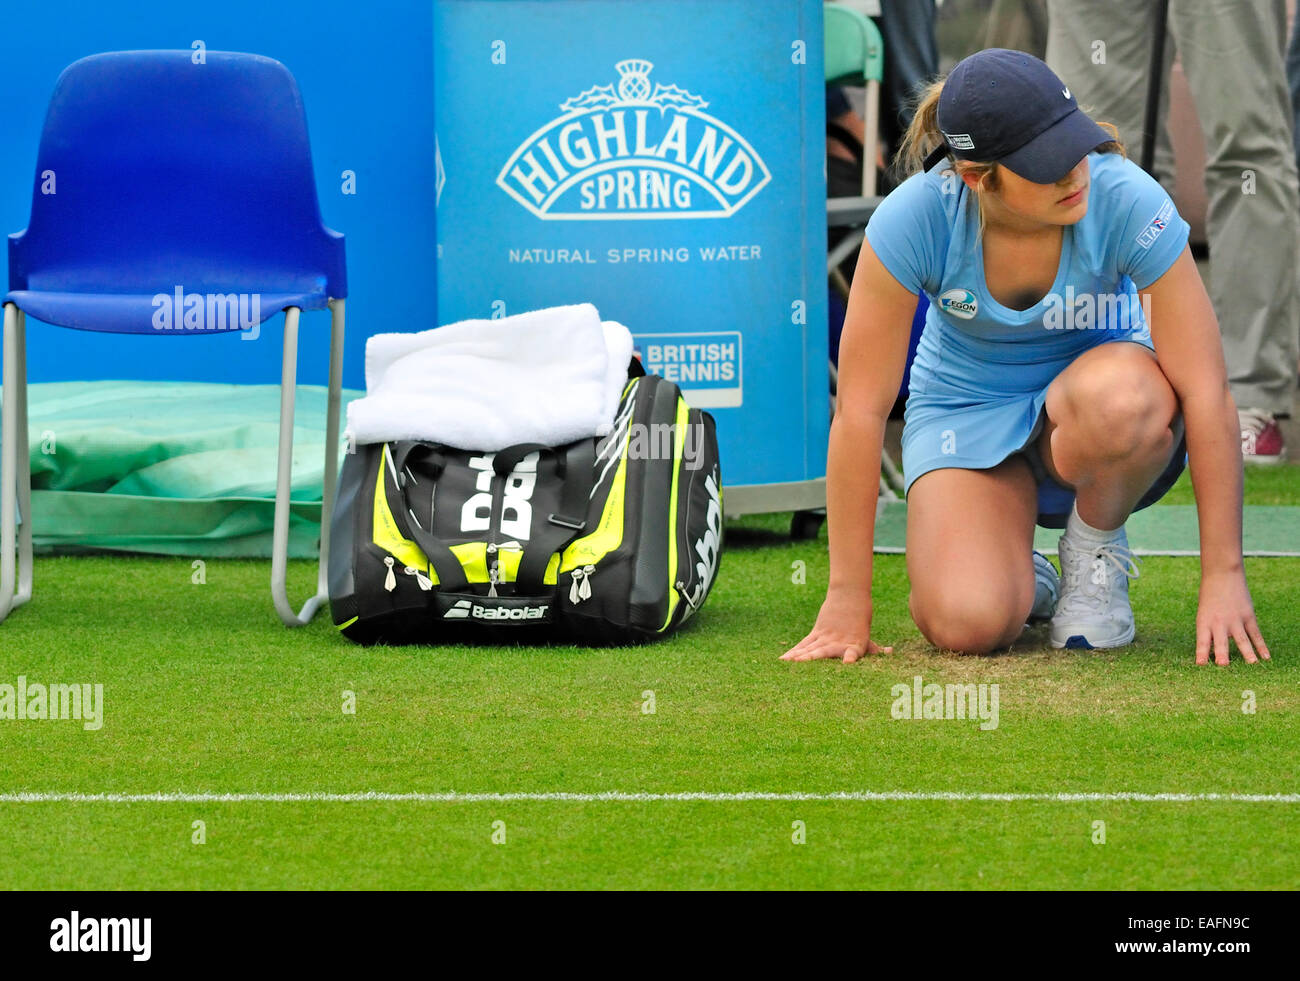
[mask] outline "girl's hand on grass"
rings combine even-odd
[[[1268,648],[1259,631],[1249,590],[1242,572],[1202,574],[1196,624],[1197,636],[1196,661],[1197,665],[1208,664],[1212,652],[1216,664],[1222,666],[1229,664],[1229,637],[1235,642],[1246,663],[1256,663],[1259,659],[1270,660]]]
[[[784,661],[808,661],[820,659],[842,659],[845,664],[853,663],[867,654],[892,653],[893,647],[881,647],[870,639],[871,605],[868,598],[848,599],[829,594],[822,606],[813,629],[796,645],[780,657]]]

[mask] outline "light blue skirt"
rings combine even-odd
[[[1038,482],[1038,525],[1062,529],[1073,505],[1074,493],[1047,475],[1035,445],[1046,421],[1045,404],[1049,383],[1072,362],[1073,356],[1053,366],[1034,365],[1034,373],[1049,380],[1032,392],[975,396],[968,387],[946,386],[917,373],[918,366],[914,363],[902,437],[903,467],[906,492],[918,478],[933,470],[948,468],[987,470],[1023,452]],[[1135,507],[1135,511],[1158,501],[1178,479],[1186,463],[1185,439],[1179,441],[1167,467]],[[1145,331],[1124,336],[1113,336],[1102,342],[1129,341],[1152,347]],[[1016,366],[997,365],[989,369],[1014,370]]]

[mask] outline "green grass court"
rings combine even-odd
[[[908,618],[903,556],[877,556],[875,635],[897,651],[856,664],[786,664],[776,659],[813,621],[826,583],[826,541],[790,543],[785,515],[734,521],[715,594],[693,627],[665,643],[634,649],[361,649],[341,640],[325,617],[298,632],[281,628],[270,606],[268,561],[210,560],[204,585],[193,585],[190,559],[90,557],[38,559],[35,600],[0,626],[0,682],[103,683],[104,727],[92,733],[76,721],[0,721],[0,886],[25,889],[210,888],[914,888],[1282,889],[1300,886],[1300,602],[1300,557],[1246,560],[1262,630],[1275,656],[1269,665],[1193,666],[1196,559],[1149,556],[1133,592],[1139,640],[1116,653],[1050,651],[1042,628],[1003,656],[967,659],[930,650]],[[671,800],[18,802],[12,794],[348,794],[368,791],[421,794],[763,792],[826,794],[843,791],[1056,795],[1116,793],[1290,795],[1286,800]],[[891,718],[891,687],[924,682],[999,684],[999,724]],[[1250,472],[1247,499],[1255,504],[1300,505],[1295,469]],[[298,592],[307,595],[314,569],[303,561],[292,567]],[[205,822],[206,844],[192,844],[193,821]],[[355,715],[343,714],[344,691],[355,692]],[[1243,713],[1244,691],[1254,692],[1255,713]],[[1192,503],[1183,485],[1166,500]],[[807,583],[791,582],[802,561]]]

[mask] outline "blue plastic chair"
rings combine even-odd
[[[9,290],[4,305],[2,421],[0,435],[0,619],[32,596],[32,560],[25,353],[25,314],[64,328],[168,336],[251,329],[283,309],[285,315],[278,467],[273,537],[272,592],[276,610],[288,626],[305,624],[326,600],[330,517],[337,475],[346,278],[343,236],[321,224],[303,104],[296,82],[284,66],[271,58],[232,52],[137,51],[100,54],[76,61],[60,75],[49,105],[39,149],[29,227],[9,237]],[[319,575],[316,594],[295,614],[285,592],[299,311],[328,308],[332,319]]]

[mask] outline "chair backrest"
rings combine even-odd
[[[823,8],[824,19],[825,69],[824,76],[826,81],[881,81],[883,77],[884,55],[882,38],[874,22],[854,9],[834,4],[825,4]]]
[[[325,286],[332,297],[346,296],[343,236],[321,225],[304,110],[296,82],[282,63],[266,57],[233,52],[136,51],[99,54],[77,61],[62,72],[50,101],[40,143],[28,229],[10,236],[10,290],[156,294],[177,285],[198,291],[313,290]]]

